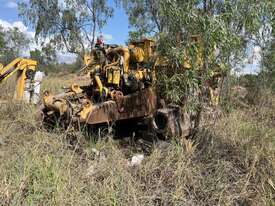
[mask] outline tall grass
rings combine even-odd
[[[275,205],[275,133],[274,120],[275,106],[273,99],[260,108],[256,106],[246,109],[235,109],[229,114],[223,116],[216,124],[203,129],[194,138],[157,145],[141,164],[133,167],[129,165],[129,152],[116,141],[100,142],[95,143],[85,139],[79,132],[75,134],[74,144],[70,144],[68,134],[57,131],[52,133],[43,130],[34,118],[36,113],[36,107],[16,103],[0,104],[0,205],[120,205]]]

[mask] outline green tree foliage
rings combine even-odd
[[[32,51],[30,51],[30,58],[35,60],[38,61],[39,64],[44,66],[48,65],[52,65],[57,63],[57,56],[56,52],[54,48],[51,44],[52,43],[48,43],[40,49],[36,49]]]
[[[23,2],[19,4],[19,13],[26,24],[30,25],[35,29],[36,39],[43,38],[51,38],[55,44],[55,48],[61,49],[65,48],[68,52],[77,54],[83,56],[86,50],[90,49],[94,46],[96,32],[100,30],[107,22],[107,21],[113,14],[113,9],[107,5],[107,0],[66,0],[62,1],[56,0],[31,0],[27,3]]]
[[[272,30],[272,35],[266,47],[264,48],[263,53],[263,68],[260,74],[266,86],[271,87],[274,92],[275,90],[275,23],[274,24]],[[275,17],[274,16],[274,21],[275,21]]]
[[[31,40],[22,32],[16,27],[15,28],[11,28],[4,30],[4,29],[0,27],[0,62],[6,64],[8,63],[15,58],[25,56],[29,46],[29,44]]]
[[[141,36],[144,36],[149,34],[152,35],[163,31],[165,23],[165,18],[163,14],[162,15],[161,4],[162,1],[156,0],[122,0],[123,7],[126,9],[126,13],[128,14],[130,24],[134,30],[129,32],[131,40],[132,39],[137,39]]]
[[[151,35],[155,31],[155,36],[158,41],[158,51],[164,56],[168,57],[171,66],[169,68],[173,71],[166,70],[160,75],[162,78],[160,83],[166,87],[171,83],[177,80],[177,85],[189,82],[187,86],[180,87],[179,90],[186,88],[190,89],[189,85],[201,88],[205,88],[211,78],[211,74],[218,69],[226,69],[228,70],[241,62],[246,54],[248,44],[252,44],[258,42],[264,29],[263,24],[270,24],[273,16],[274,1],[270,0],[257,1],[243,0],[219,0],[215,1],[211,0],[161,0],[157,1],[151,0],[122,0],[123,4],[129,16],[130,23],[133,28],[136,39],[139,35]],[[186,54],[191,58],[193,69],[183,72],[180,68]],[[174,96],[173,100],[179,101],[177,94],[185,93],[187,95],[181,95],[180,99],[184,99],[191,92],[187,91],[178,91],[172,86]],[[193,34],[200,36],[200,43],[195,43],[192,39]],[[198,57],[202,57],[202,65],[196,64]],[[191,80],[186,81],[186,76],[192,77],[194,81],[190,83]],[[198,93],[203,94],[203,90]],[[144,24],[145,21],[148,25]]]
[[[4,36],[5,38],[5,34],[3,29],[0,25],[0,51],[3,52],[3,48],[4,48],[6,44],[5,40]],[[0,54],[1,56],[1,52]]]

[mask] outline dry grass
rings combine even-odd
[[[35,107],[13,103],[1,104],[0,117],[0,205],[158,205],[275,205],[275,129],[274,121],[275,105],[272,101],[259,111],[259,107],[246,110],[236,110],[220,119],[217,124],[199,132],[193,140],[184,140],[180,142],[173,142],[156,146],[150,155],[145,157],[144,161],[138,166],[132,167],[127,164],[129,160],[124,151],[118,143],[114,141],[93,143],[87,140],[80,134],[76,133],[77,141],[73,146],[68,143],[68,135],[64,133],[48,133],[40,128],[34,118]],[[54,91],[57,87],[57,76],[53,82],[46,82]]]
[[[90,78],[88,77],[78,76],[75,74],[64,74],[61,73],[57,74],[51,74],[44,79],[42,83],[42,91],[47,90],[58,93],[63,91],[62,87],[69,87],[71,84],[76,83],[80,85],[88,85],[90,82]]]
[[[12,99],[14,94],[15,85],[14,82],[16,81],[16,77],[14,76],[13,76],[9,78],[9,81],[1,82],[0,87],[0,102],[6,101]]]

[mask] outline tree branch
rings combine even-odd
[[[65,31],[61,31],[60,35],[61,34],[62,41],[63,41],[67,51],[70,53],[73,53],[79,55],[81,57],[83,57],[80,53],[72,49],[70,49],[66,39],[63,32]]]

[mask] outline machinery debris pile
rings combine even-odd
[[[44,123],[49,126],[54,126],[58,122],[62,127],[67,128],[71,126],[75,128],[85,127],[91,129],[100,128],[104,125],[107,126],[124,122],[128,123],[133,122],[135,126],[131,126],[134,130],[139,125],[145,126],[147,131],[153,132],[157,135],[165,138],[179,136],[185,136],[189,134],[190,128],[190,122],[187,115],[181,111],[181,107],[173,106],[165,107],[161,102],[157,95],[154,87],[155,80],[155,69],[157,65],[157,57],[155,51],[155,42],[149,39],[145,39],[141,41],[130,42],[127,47],[123,47],[115,45],[106,45],[99,41],[91,53],[84,58],[85,65],[80,71],[90,76],[92,82],[88,85],[83,85],[73,84],[62,93],[54,95],[49,91],[45,91],[42,98],[44,107],[42,111]],[[129,125],[123,129],[125,130],[129,129]]]

